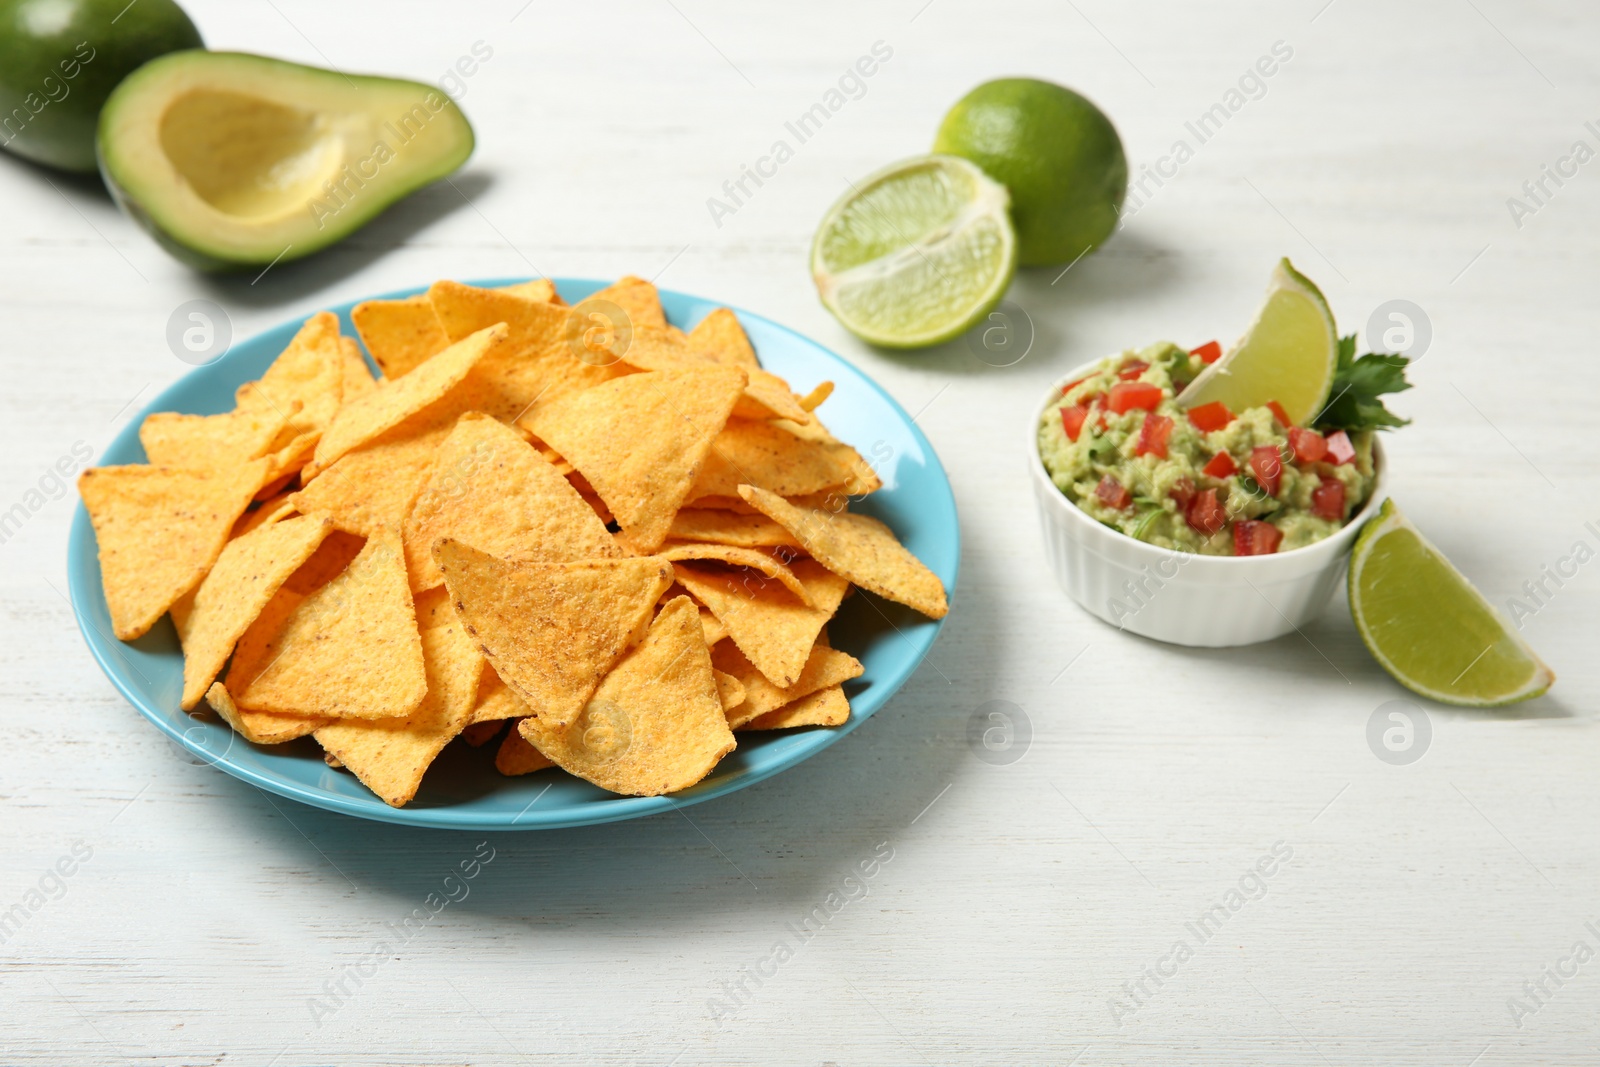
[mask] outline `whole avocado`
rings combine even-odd
[[[941,123],[933,150],[966,158],[1008,189],[1021,266],[1048,266],[1068,263],[1099,246],[1115,230],[1127,190],[1128,167],[1120,137],[1108,117],[1087,98],[1063,86],[1033,78],[1003,78],[979,85],[954,105]]]
[[[200,34],[184,11],[170,0],[0,0],[0,147],[38,163],[76,172],[96,171],[95,142],[97,122],[103,102],[127,74],[153,58],[177,50],[204,47]]]

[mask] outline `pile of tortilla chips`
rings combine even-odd
[[[944,587],[879,521],[846,511],[847,500],[881,485],[854,449],[832,437],[813,414],[832,386],[801,397],[761,366],[734,313],[719,308],[686,334],[667,323],[653,285],[628,277],[570,308],[546,280],[494,290],[441,281],[422,296],[357,305],[351,318],[383,377],[374,380],[359,347],[329,312],[313,316],[260,380],[241,387],[234,410],[216,415],[152,414],[140,430],[150,464],[88,469],[79,485],[98,538],[106,601],[117,637],[133,641],[170,612],[184,651],[183,709],[211,708],[251,743],[275,744],[310,735],[384,801],[398,807],[412,799],[428,766],[455,737],[478,746],[500,737],[495,766],[509,776],[557,766],[619,794],[660,795],[696,784],[736,745],[735,731],[842,725],[851,713],[842,685],[863,672],[860,662],[829,644],[826,625],[854,585],[937,618],[947,613]]]

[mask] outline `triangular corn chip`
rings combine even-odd
[[[685,596],[664,608],[641,643],[622,658],[569,726],[559,726],[538,718],[524,719],[517,727],[524,737],[557,765],[608,790],[627,795],[655,796],[684,789],[703,779],[735,743],[726,719],[694,604]]]
[[[476,364],[505,341],[507,330],[498,324],[464,338],[403,377],[386,381],[377,389],[340,409],[318,443],[313,464],[318,470],[324,469],[347,453],[397,426],[426,408],[463,381]]]
[[[802,670],[792,686],[782,688],[772,685],[749,661],[732,642],[726,642],[713,649],[712,662],[716,668],[737,678],[745,689],[745,701],[727,711],[730,727],[737,729],[755,719],[820,690],[860,676],[864,671],[862,664],[849,654],[830,648],[820,639],[812,649]]]
[[[490,721],[470,723],[461,730],[460,739],[472,747],[481,747],[497,737],[506,726],[505,720]]]
[[[799,678],[823,625],[832,617],[842,599],[848,583],[811,560],[799,560],[792,567],[793,572],[809,589],[813,607],[801,602],[780,583],[753,574],[674,564],[677,580],[721,621],[735,644],[774,686],[788,689]]]
[[[411,715],[427,693],[427,678],[399,536],[383,527],[369,539],[359,555],[340,574],[290,609],[280,623],[265,611],[240,639],[226,683],[238,704],[257,710],[348,718],[381,718]]]
[[[742,682],[734,676],[719,670],[714,670],[715,679],[718,691],[718,695],[725,712],[743,703],[747,696],[747,692]]]
[[[236,539],[260,527],[295,514],[295,509],[291,500],[292,494],[285,493],[273,497],[254,505],[252,509],[245,512],[235,523],[229,539]]]
[[[480,683],[477,701],[472,714],[472,723],[518,719],[530,715],[530,710],[517,694],[497,674],[492,665],[486,663],[483,677]]]
[[[501,678],[528,704],[530,714],[559,727],[575,719],[607,671],[648,624],[655,602],[672,580],[672,564],[653,558],[553,563],[508,562],[448,539],[435,543],[434,555],[463,619]]]
[[[739,490],[743,499],[789,530],[816,560],[853,583],[937,620],[949,612],[945,591],[939,579],[901,544],[889,528],[871,517],[819,508],[802,510],[769,491],[746,485]]]
[[[241,708],[236,705],[222,682],[212,684],[206,695],[207,704],[244,739],[254,744],[272,745],[284,743],[310,734],[318,727],[332,721],[324,717],[284,715]]]
[[[795,596],[809,606],[811,602],[809,591],[787,566],[771,555],[757,549],[723,545],[692,543],[677,543],[663,546],[655,553],[662,558],[674,561],[710,561],[737,567],[748,567],[769,578],[777,579]]]
[[[820,690],[773,711],[757,717],[733,729],[740,730],[773,730],[809,726],[839,726],[849,720],[850,706],[841,686],[835,685]]]
[[[786,529],[759,513],[746,515],[718,509],[699,509],[683,508],[675,515],[668,532],[668,543],[680,541],[731,545],[743,547],[799,547],[799,543]]]
[[[248,535],[229,542],[194,593],[181,619],[174,613],[184,654],[184,681],[181,705],[186,711],[198,705],[233,650],[235,644],[291,574],[310,558],[333,527],[325,518],[303,516],[261,526]]]
[[[562,561],[623,556],[612,535],[571,484],[513,430],[485,415],[470,413],[462,417],[438,451],[430,478],[416,499],[403,526],[407,560],[415,591],[442,584],[443,578],[431,556],[432,544],[447,536],[499,558]]]
[[[308,560],[285,581],[283,588],[302,597],[308,596],[325,586],[349,566],[365,547],[366,538],[336,530],[327,536]]]
[[[824,381],[799,400],[800,406],[809,412],[813,412],[834,392],[834,383],[830,381]]]
[[[562,301],[553,282],[547,278],[538,278],[524,282],[500,287],[500,291],[533,301],[563,305]]]
[[[502,774],[508,776],[518,776],[554,766],[553,762],[525,739],[514,725],[507,733],[496,754],[495,767]]]
[[[301,513],[326,515],[339,529],[366,536],[381,525],[399,529],[431,472],[438,448],[450,431],[447,427],[430,428],[419,431],[408,422],[340,458],[290,498]]]
[[[745,380],[741,368],[708,367],[627,375],[539,407],[530,415],[529,429],[573,464],[600,496],[621,525],[623,541],[636,552],[647,553],[660,544],[705,459],[710,443],[726,422]]]
[[[615,283],[595,292],[574,307],[580,308],[588,302],[608,301],[620,307],[626,314],[635,328],[664,328],[666,323],[658,291],[652,283],[633,276],[624,276]]]
[[[222,414],[203,416],[164,412],[148,415],[140,426],[139,437],[151,465],[177,468],[210,470],[259,458],[269,451],[288,421],[290,413],[260,407],[238,409]]]
[[[366,361],[354,339],[341,336],[342,404],[347,404],[375,390],[377,384]]]
[[[760,367],[756,355],[735,313],[726,308],[718,308],[704,317],[687,336],[687,343],[691,350],[716,362],[750,368]]]
[[[756,485],[785,498],[808,494],[843,485],[851,480],[853,469],[846,455],[855,453],[847,444],[805,441],[765,421],[731,418],[713,442],[705,462],[690,492],[690,499],[708,496],[737,496],[740,484]]]
[[[387,379],[399,378],[448,347],[450,342],[427,294],[419,294],[402,300],[378,300],[359,303],[351,310],[351,318],[364,345]]]
[[[633,327],[626,341],[617,345],[616,352],[622,361],[641,370],[662,371],[686,367],[716,365],[736,367],[745,371],[747,378],[743,393],[737,402],[733,414],[739,418],[758,420],[783,418],[803,424],[813,418],[792,392],[786,382],[756,365],[751,367],[732,360],[717,360],[707,353],[693,348],[671,331],[649,327]],[[583,304],[573,310],[577,316]]]
[[[344,719],[319,728],[313,736],[389,806],[401,807],[413,798],[428,767],[448,743],[468,724],[485,660],[458,620],[421,630],[421,649],[426,670],[427,692],[419,707],[404,719],[359,720]]]
[[[341,406],[344,371],[338,319],[330,312],[319,312],[308,320],[259,381],[239,390],[238,401],[240,408],[264,408],[287,417],[286,433],[290,436],[326,429]]]
[[[143,465],[91,468],[79,476],[78,487],[96,534],[105,597],[115,636],[124,641],[141,637],[179,599],[196,587],[217,559],[235,523],[248,506],[266,474],[267,461],[261,459],[205,472]]]

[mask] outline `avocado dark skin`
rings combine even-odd
[[[171,0],[11,0],[0,0],[0,147],[35,162],[74,172],[96,171],[95,141],[98,116],[107,96],[126,75],[149,60],[172,51],[203,47],[202,38],[187,14]]]

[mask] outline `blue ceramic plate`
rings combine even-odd
[[[371,819],[423,826],[480,830],[535,829],[591,824],[643,816],[729,794],[788,768],[838,741],[884,704],[913,673],[933,643],[941,624],[861,591],[847,600],[829,629],[833,644],[861,659],[866,673],[846,686],[853,713],[844,727],[739,734],[739,746],[702,783],[670,797],[623,798],[554,769],[516,778],[501,777],[492,767],[494,744],[478,749],[453,743],[431,767],[416,798],[402,810],[385,805],[347,772],[329,769],[312,739],[274,747],[255,746],[238,738],[225,724],[194,719],[179,709],[183,659],[169,618],[135,643],[121,643],[111,636],[93,530],[80,501],[71,528],[68,561],[72,605],[88,646],[113,684],[156,727],[195,756],[261,788],[317,807]],[[959,560],[959,531],[952,489],[933,449],[900,405],[859,370],[813,341],[766,319],[742,311],[737,312],[763,363],[803,395],[826,379],[837,387],[820,412],[832,433],[855,446],[882,477],[884,488],[851,507],[885,521],[954,594]],[[260,377],[300,326],[293,321],[234,346],[216,361],[198,368],[165,391],[121,432],[99,460],[101,465],[145,462],[137,431],[144,414],[164,410],[208,415],[231,409],[237,386]],[[669,321],[686,330],[720,304],[665,290],[660,294]],[[583,279],[556,279],[563,297],[573,303],[605,284]],[[335,309],[347,334],[355,336],[347,304]],[[488,286],[510,284],[508,279],[475,283]],[[422,290],[383,294],[391,299]]]

